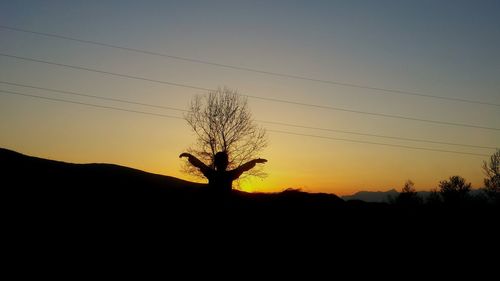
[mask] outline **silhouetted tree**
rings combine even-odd
[[[229,158],[228,170],[235,169],[257,157],[258,159],[258,155],[267,145],[266,134],[264,129],[255,124],[248,106],[247,99],[236,92],[227,88],[219,89],[206,95],[198,95],[191,101],[189,112],[185,115],[185,119],[191,127],[197,138],[195,144],[187,149],[187,152],[191,154],[203,162],[213,169],[215,168],[214,161],[215,155],[219,152],[226,152]],[[199,169],[191,165],[185,165],[184,171],[197,176],[203,176]],[[261,177],[265,176],[261,167],[258,167],[247,172],[247,174]]]
[[[416,195],[417,194],[414,186],[414,182],[410,180],[407,180],[405,183],[401,193],[409,194],[414,195]]]
[[[422,198],[418,195],[414,186],[414,184],[411,180],[407,180],[404,185],[401,192],[399,194],[396,199],[396,203],[398,204],[405,205],[410,205],[412,206],[417,205],[422,203]]]
[[[483,170],[486,176],[484,180],[485,188],[486,193],[490,199],[497,203],[500,203],[500,149],[496,149],[498,150],[490,157],[490,162],[483,161]]]
[[[463,177],[457,176],[451,176],[448,180],[444,180],[439,183],[440,193],[445,203],[450,204],[462,204],[466,202],[469,198],[469,193],[471,189],[471,183],[466,183],[466,181]]]

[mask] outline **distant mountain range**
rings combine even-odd
[[[360,191],[355,193],[351,195],[342,196],[340,197],[346,201],[355,200],[361,200],[367,202],[385,203],[389,203],[391,199],[396,198],[400,193],[395,189],[391,189],[387,191]],[[418,191],[417,194],[425,200],[430,194],[430,191]],[[474,189],[471,191],[471,195],[474,196],[482,193],[482,189]]]
[[[355,192],[357,193],[351,195],[341,196],[341,198],[347,201],[350,200],[361,200],[367,202],[388,202],[388,200],[390,196],[395,197],[400,193],[394,189],[391,189],[387,191],[363,191]]]

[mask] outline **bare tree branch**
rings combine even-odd
[[[249,109],[247,99],[231,89],[226,88],[220,89],[203,96],[198,95],[192,101],[188,113],[184,116],[196,136],[196,143],[187,149],[187,151],[198,158],[209,166],[213,167],[213,160],[216,153],[223,150],[229,154],[229,164],[228,169],[234,169],[251,160],[257,157],[267,145],[266,133],[264,129],[256,125]],[[246,175],[261,177],[266,176],[261,167],[246,172]],[[198,169],[186,165],[183,169],[184,172],[202,177]]]

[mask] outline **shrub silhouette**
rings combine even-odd
[[[496,149],[498,150],[490,157],[490,162],[483,161],[483,170],[486,176],[484,180],[485,189],[486,193],[491,200],[497,204],[500,204],[500,149]]]
[[[461,205],[467,202],[470,198],[469,193],[471,189],[471,183],[466,183],[466,181],[463,177],[459,176],[451,176],[448,180],[444,180],[439,183],[440,193],[443,199],[444,203],[451,205]]]
[[[408,206],[414,206],[422,204],[423,200],[422,199],[417,193],[415,189],[413,181],[409,180],[407,180],[404,185],[401,192],[396,198],[395,201],[396,204]]]

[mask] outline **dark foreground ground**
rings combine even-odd
[[[212,194],[205,185],[193,183],[171,177],[153,174],[121,166],[106,164],[72,164],[27,156],[5,149],[0,149],[1,183],[1,198],[4,209],[4,230],[23,241],[65,241],[72,238],[81,243],[95,239],[102,241],[121,241],[126,244],[139,241],[146,244],[150,241],[163,241],[174,245],[188,237],[194,243],[210,244],[219,241],[246,243],[250,241],[301,241],[313,247],[322,247],[324,240],[339,245],[348,240],[349,246],[361,244],[377,245],[382,248],[397,245],[399,240],[407,240],[406,247],[424,239],[439,241],[459,236],[477,243],[486,237],[493,237],[498,225],[498,208],[488,205],[461,207],[428,206],[408,207],[358,201],[345,201],[332,194],[313,194],[292,190],[270,194],[254,194],[235,191],[228,195]]]

